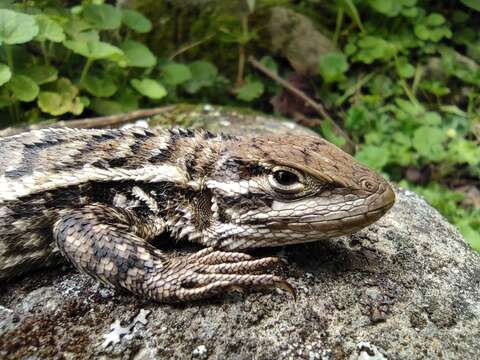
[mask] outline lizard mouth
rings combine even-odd
[[[343,212],[338,212],[330,214],[311,214],[299,217],[295,220],[277,218],[267,224],[268,228],[279,231],[286,230],[298,233],[310,233],[318,239],[335,236],[353,233],[371,224],[381,218],[393,205],[395,201],[395,193],[389,185],[386,185],[385,189],[381,192],[375,194],[374,197],[366,207],[352,208],[347,213]]]
[[[373,212],[378,211],[383,211],[383,213],[382,214],[389,210],[393,205],[395,201],[395,194],[392,188],[387,184],[383,192],[382,191],[368,207],[372,210],[368,210]]]
[[[228,227],[219,227],[222,235],[216,239],[216,245],[231,250],[249,247],[262,247],[279,246],[316,241],[320,240],[354,233],[366,227],[379,219],[393,206],[395,199],[395,194],[387,183],[358,206],[350,206],[343,210],[341,205],[336,204],[336,208],[329,211],[313,211],[304,215],[290,216],[269,216],[263,212],[263,217],[250,218],[248,222],[233,224]],[[227,235],[226,230],[232,230]]]

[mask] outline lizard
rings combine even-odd
[[[334,145],[319,137],[300,136],[238,136],[193,129],[149,129],[134,127],[127,129],[72,129],[62,128],[35,130],[0,139],[0,279],[9,279],[54,262],[63,256],[76,268],[103,283],[160,302],[179,302],[207,298],[229,290],[256,287],[278,287],[294,292],[293,287],[282,277],[269,272],[280,260],[276,256],[257,258],[247,253],[250,249],[310,242],[356,232],[381,218],[395,202],[394,192],[388,182]],[[152,244],[153,240],[166,231],[173,241],[185,240],[205,247],[191,254],[171,256]]]

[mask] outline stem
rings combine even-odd
[[[15,118],[15,114],[14,110],[13,103],[8,106],[9,115],[11,120],[16,120]]]
[[[15,121],[18,122],[19,122],[21,117],[20,114],[19,102],[16,99],[15,102],[13,104],[14,109],[15,113]]]
[[[419,102],[416,98],[414,91],[409,87],[407,81],[403,78],[400,77],[400,84],[408,98],[414,105],[419,106]],[[394,54],[394,65],[395,69],[398,65],[399,61],[397,54]],[[420,76],[420,73],[417,73],[417,69],[415,75],[416,77]]]
[[[419,104],[419,103],[412,91],[409,87],[407,83],[403,78],[400,82],[401,85],[410,101],[414,104],[418,106]]]
[[[240,43],[239,48],[239,53],[238,70],[237,77],[236,86],[239,87],[243,84],[244,73],[246,57],[245,45],[248,38],[248,16],[249,15],[245,14],[242,17],[242,23],[243,41]]]
[[[239,87],[243,84],[243,80],[245,64],[245,48],[242,44],[239,47],[239,53],[238,70],[236,84],[237,87]]]
[[[197,46],[202,44],[202,43],[206,42],[212,38],[213,38],[214,35],[209,35],[205,37],[205,38],[183,46],[178,49],[169,56],[168,57],[169,60],[172,60],[177,56]]]
[[[337,99],[335,103],[335,106],[339,107],[351,96],[359,92],[361,88],[371,80],[373,76],[377,74],[379,72],[377,71],[372,71],[374,72],[370,73],[363,77],[358,79],[353,86],[350,87],[345,90],[344,94]]]
[[[94,60],[90,58],[88,58],[82,70],[79,82],[81,84],[83,84],[84,81],[86,76],[88,73],[89,69],[92,64]]]
[[[467,112],[467,116],[470,120],[471,119],[473,115],[473,111],[475,102],[475,95],[471,93],[468,95]]]
[[[13,120],[17,123],[20,119],[20,114],[19,107],[17,99],[13,95],[13,100],[9,108],[9,111]],[[4,44],[7,58],[7,63],[9,67],[11,72],[14,73],[14,65],[12,49],[11,45],[7,44]]]
[[[327,121],[330,121],[333,126],[340,135],[345,138],[351,148],[354,149],[355,147],[353,142],[348,135],[330,116],[324,108],[323,105],[315,101],[306,94],[304,92],[288,82],[262,64],[252,56],[250,56],[249,61],[251,65],[279,84],[291,93],[302,100],[308,105],[312,108]]]
[[[4,43],[6,55],[7,57],[7,63],[12,73],[14,72],[14,65],[13,58],[12,49],[11,45]]]
[[[415,97],[416,95],[420,81],[421,81],[423,73],[423,69],[421,65],[417,65],[413,81],[412,88],[412,92]]]
[[[337,15],[335,32],[333,38],[333,43],[335,47],[337,47],[339,35],[343,24],[344,15],[344,11],[342,7],[339,7],[338,10]]]
[[[52,122],[48,120],[25,127],[11,127],[0,130],[0,137],[4,137],[35,129],[68,127],[69,128],[96,128],[115,127],[139,118],[149,118],[161,114],[167,115],[175,113],[179,107],[171,105],[172,106],[166,106],[148,109],[142,109],[126,113],[122,113],[108,116],[61,121]]]
[[[44,61],[46,65],[50,65],[48,53],[47,49],[45,45],[45,41],[41,41],[40,43],[41,47],[41,51],[44,59]]]

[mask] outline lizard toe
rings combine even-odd
[[[205,268],[205,272],[209,273],[232,274],[249,274],[258,271],[269,269],[273,267],[280,262],[280,259],[275,257],[260,258],[262,259],[241,261],[229,263],[224,263],[209,265]]]
[[[201,254],[203,251],[202,249],[199,253],[193,254],[191,258],[198,263],[209,265],[246,261],[253,259],[252,256],[244,253],[236,252],[227,252],[215,250],[216,251],[208,252]],[[212,249],[211,247],[207,249]]]

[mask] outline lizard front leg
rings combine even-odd
[[[144,218],[128,210],[96,204],[73,210],[59,218],[54,225],[53,232],[58,246],[63,255],[78,269],[89,274],[104,283],[128,290],[138,295],[161,301],[184,301],[205,298],[233,288],[278,286],[293,292],[291,286],[280,277],[268,274],[256,274],[256,272],[269,268],[278,262],[278,258],[270,257],[255,260],[249,255],[241,253],[219,251],[209,248],[200,251],[192,255],[168,259],[162,252],[145,241],[162,231],[162,225],[150,218]]]

